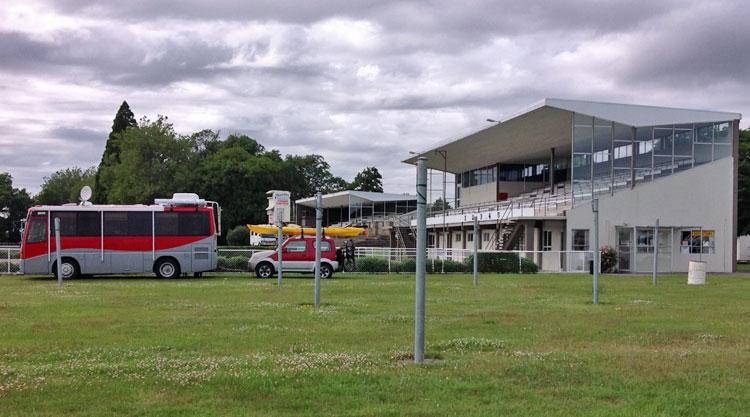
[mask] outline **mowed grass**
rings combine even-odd
[[[246,274],[218,274],[196,279],[163,280],[130,277],[83,279],[67,282],[62,290],[49,277],[0,277],[0,416],[215,416],[219,415],[248,416],[404,416],[747,416],[750,400],[750,277],[710,275],[706,286],[687,286],[685,275],[661,276],[655,288],[648,277],[603,276],[600,306],[591,305],[591,280],[589,275],[481,275],[479,287],[473,288],[470,275],[428,275],[426,337],[429,362],[417,367],[408,360],[413,344],[414,277],[409,275],[340,276],[322,283],[322,307],[312,307],[313,281],[309,276],[287,276],[280,289],[275,280],[258,280]]]

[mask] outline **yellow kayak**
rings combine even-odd
[[[365,228],[351,227],[322,227],[323,234],[329,237],[353,237],[358,236],[365,232]],[[315,228],[309,227],[303,227],[296,225],[282,226],[282,233],[285,235],[315,235],[316,231]],[[278,230],[278,227],[273,225],[253,225],[247,224],[247,228],[253,232],[260,234],[276,234]]]

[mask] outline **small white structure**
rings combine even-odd
[[[750,235],[741,235],[743,236],[738,236],[737,241],[737,261],[743,263],[750,263]]]
[[[283,211],[282,222],[287,223],[289,222],[291,217],[290,210],[291,205],[290,202],[290,191],[275,190],[271,190],[266,193],[268,196],[268,206],[266,210],[268,218],[268,224],[276,224],[276,207]]]

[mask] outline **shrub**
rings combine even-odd
[[[359,272],[375,273],[382,272],[388,272],[388,260],[384,258],[376,257],[358,257],[356,260],[356,271]]]
[[[439,273],[443,272],[447,273],[464,272],[467,270],[463,262],[456,261],[447,259],[435,259],[434,263],[428,259],[427,262],[427,269],[426,267],[428,273]]]
[[[525,258],[521,258],[521,273],[537,273],[538,271],[538,267],[534,262],[529,259]]]
[[[605,273],[614,272],[617,264],[617,253],[613,247],[607,246],[603,246],[600,250],[600,254],[601,272]]]
[[[485,273],[515,273],[519,272],[519,254],[512,253],[480,252],[478,255],[478,272]],[[467,270],[473,270],[473,255],[469,255],[465,260],[464,263]]]
[[[411,258],[406,258],[408,259],[403,259],[400,263],[398,268],[398,272],[410,273],[416,271],[416,260]],[[431,268],[432,267],[428,265],[425,269],[430,270]],[[429,260],[428,263],[429,265]]]
[[[227,233],[227,244],[235,246],[246,246],[250,244],[250,232],[246,226],[241,225],[233,228]]]
[[[242,271],[247,270],[248,266],[248,258],[241,256],[234,256],[230,257],[218,256],[217,269],[220,270],[231,271],[235,271],[239,270]]]

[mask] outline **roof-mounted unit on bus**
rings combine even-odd
[[[206,200],[199,198],[198,194],[192,193],[174,193],[172,199],[154,199],[155,204],[159,205],[168,206],[199,206],[201,207],[206,206]]]

